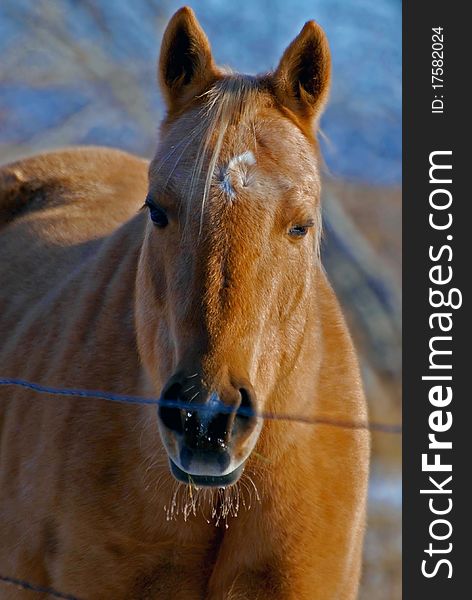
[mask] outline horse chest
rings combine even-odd
[[[134,552],[124,554],[119,558],[111,572],[121,569],[128,570],[128,576],[124,579],[120,590],[116,592],[115,597],[131,600],[200,600],[205,597],[209,581],[215,565],[219,547],[219,540],[215,538],[202,544],[180,545],[177,541],[163,544],[159,549],[150,549],[144,553],[138,549]],[[133,554],[138,558],[134,561]]]
[[[125,598],[132,600],[172,600],[180,598],[191,600],[204,598],[208,580],[208,566],[201,564],[171,564],[164,560],[161,564],[157,565],[138,575],[133,583],[129,592],[125,594]]]

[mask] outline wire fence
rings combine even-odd
[[[20,387],[41,394],[108,401],[122,404],[135,405],[152,405],[202,412],[213,410],[205,405],[167,399],[119,394],[97,390],[64,388],[45,385],[17,378],[1,377],[0,386]],[[234,412],[241,415],[271,420],[288,421],[309,425],[324,425],[347,429],[360,429],[389,434],[402,434],[402,426],[398,424],[341,420],[323,416],[311,417],[301,415],[285,413],[258,412],[246,407],[239,407],[235,412],[233,408],[221,404],[218,408],[218,412]],[[37,593],[46,594],[51,597],[66,600],[86,600],[57,590],[56,589],[35,584],[27,580],[7,576],[0,574],[0,582],[21,589]]]
[[[96,390],[64,388],[44,385],[17,378],[0,378],[0,386],[14,386],[29,389],[38,393],[44,394],[95,399],[124,404],[164,406],[170,408],[174,408],[196,412],[204,412],[215,410],[202,403],[197,403],[151,397],[126,395]],[[363,429],[381,433],[402,434],[402,426],[398,424],[392,424],[376,422],[354,421],[332,418],[325,416],[308,416],[287,413],[259,412],[243,406],[236,409],[221,403],[217,409],[219,413],[234,413],[242,416],[260,418],[267,420],[289,421],[312,425],[325,425],[348,429]]]
[[[34,584],[31,582],[26,580],[10,577],[0,574],[0,582],[15,587],[29,591],[39,593],[46,594],[55,598],[66,600],[85,600],[75,596],[64,593],[50,587],[46,587]]]

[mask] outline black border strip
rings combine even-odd
[[[470,546],[472,535],[470,523],[472,438],[471,397],[467,374],[472,371],[472,356],[469,339],[472,333],[469,305],[471,269],[469,265],[472,237],[470,175],[468,138],[470,134],[469,97],[470,81],[471,33],[465,13],[467,6],[457,2],[419,1],[410,0],[403,5],[403,221],[404,364],[403,509],[403,597],[408,600],[469,598]],[[462,293],[462,306],[457,309],[440,308],[437,312],[450,312],[453,324],[450,334],[452,340],[435,342],[452,351],[452,355],[442,355],[438,361],[452,364],[452,369],[429,370],[430,350],[428,346],[432,336],[441,334],[435,326],[432,330],[427,319],[436,311],[429,303],[429,287],[447,291],[453,287]],[[430,463],[436,451],[428,449],[428,434],[432,432],[428,418],[436,409],[429,400],[430,387],[442,384],[452,387],[453,398],[449,405],[441,408],[443,421],[449,411],[453,420],[450,429],[437,435],[438,439],[452,442],[452,448],[440,451],[440,462],[452,465],[452,472],[423,472],[421,454],[428,453]],[[453,199],[450,209],[435,215],[444,219],[450,211],[453,222],[448,230],[433,230],[428,221],[431,210],[429,196],[435,188],[448,189]],[[432,89],[432,27],[442,27],[444,38],[444,89]],[[450,157],[442,157],[443,162],[452,164],[452,183],[440,185],[429,181],[430,153],[435,151],[453,151]],[[449,273],[448,266],[452,267],[452,282],[434,286],[430,279],[430,267],[442,264],[442,271],[434,271],[435,275]],[[441,483],[451,475],[453,479],[442,487],[452,493],[421,494],[420,489],[435,489],[428,476]],[[434,95],[444,96],[444,113],[432,113]],[[446,244],[451,247],[452,257],[447,249],[435,263],[428,255],[431,245],[435,257]],[[453,376],[451,381],[422,380],[423,375]],[[449,497],[452,502],[450,511],[442,516],[432,514],[431,507],[444,510],[450,506]],[[430,524],[441,517],[448,521],[452,529],[445,523]],[[421,571],[425,560],[424,570],[435,575],[428,578]],[[434,533],[445,540],[435,540],[431,535],[430,527]],[[447,192],[432,197],[446,200]]]

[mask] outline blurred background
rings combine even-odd
[[[325,236],[323,246],[323,260],[349,320],[360,355],[372,421],[391,423],[400,422],[401,326],[401,0],[237,0],[196,0],[189,2],[210,38],[217,62],[251,74],[275,68],[282,52],[308,19],[315,18],[327,32],[333,56],[333,82],[330,102],[321,123],[321,142],[326,163],[323,196]],[[163,109],[156,85],[156,64],[161,35],[171,14],[184,3],[176,0],[1,0],[0,11],[0,164],[32,153],[73,144],[98,144],[115,146],[150,158],[156,145],[158,123]],[[401,436],[376,433],[374,440],[368,523],[361,600],[398,600],[401,596]]]

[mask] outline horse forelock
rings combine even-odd
[[[163,143],[151,167],[150,176],[160,183],[160,191],[174,191],[179,200],[184,217],[184,230],[192,215],[199,214],[201,232],[205,206],[209,198],[212,185],[216,185],[229,200],[235,199],[236,194],[230,178],[231,171],[236,171],[242,176],[247,168],[257,163],[261,129],[260,113],[272,110],[280,120],[286,123],[292,120],[291,126],[293,131],[306,140],[307,145],[313,152],[309,159],[317,163],[319,155],[315,137],[300,129],[299,124],[277,108],[277,102],[271,92],[270,78],[266,76],[253,76],[230,74],[218,80],[198,98],[198,104],[163,124]],[[318,202],[316,217],[316,245],[318,249],[321,236],[321,214]],[[280,139],[281,148],[287,139]],[[316,165],[314,169],[318,175]]]

